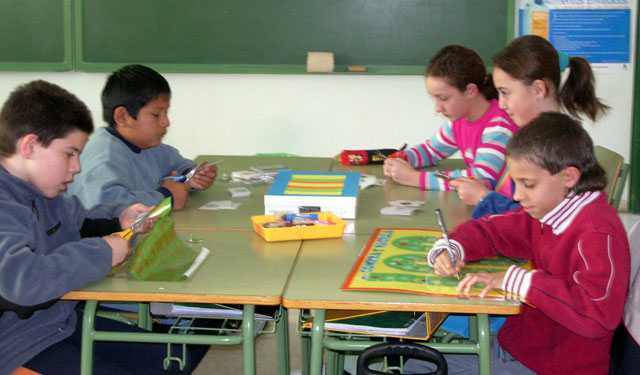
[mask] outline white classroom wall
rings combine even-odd
[[[170,112],[171,128],[164,141],[176,147],[188,158],[203,154],[223,154],[244,155],[258,153],[284,152],[305,156],[331,157],[344,149],[395,148],[406,142],[412,145],[423,141],[434,133],[444,120],[433,111],[433,103],[426,92],[422,76],[337,75],[324,74],[278,75],[246,74],[164,74],[171,86],[173,94]],[[595,124],[584,122],[595,143],[617,151],[629,161],[634,77],[632,64],[625,69],[611,73],[596,72],[597,93],[612,109],[609,114]],[[9,93],[18,85],[36,79],[43,79],[59,84],[75,94],[90,107],[97,127],[103,125],[99,96],[107,74],[75,72],[0,72],[0,101],[4,102]],[[632,46],[635,46],[635,25],[637,1],[632,2]]]

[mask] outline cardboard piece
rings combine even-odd
[[[307,72],[334,72],[334,56],[333,52],[308,52],[307,57]]]

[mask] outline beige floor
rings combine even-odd
[[[235,346],[212,346],[192,375],[234,375],[243,373],[242,352],[242,348],[239,344]],[[277,374],[277,360],[275,334],[262,334],[256,340],[256,351],[257,375],[268,375]],[[296,329],[298,314],[299,310],[289,310],[289,317],[290,368],[292,372],[301,370],[301,357],[299,336]]]

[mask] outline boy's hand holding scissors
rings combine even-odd
[[[186,182],[191,188],[201,190],[209,188],[213,183],[217,175],[217,162],[213,164],[209,164],[207,161],[198,166],[192,178],[188,179]]]
[[[152,211],[156,206],[146,206],[142,204],[138,203],[130,206],[126,208],[120,213],[119,218],[121,228],[130,228],[134,226],[142,215]],[[153,225],[158,219],[158,216],[150,218],[144,218],[144,222],[142,222],[140,226],[136,226],[136,230],[135,233],[145,233],[151,229]]]
[[[183,182],[178,182],[172,178],[167,178],[162,182],[162,186],[166,188],[171,192],[173,200],[173,206],[174,210],[179,210],[185,207],[188,200],[188,194],[190,189],[189,185]],[[178,173],[175,171],[171,172],[171,177],[178,177]]]
[[[150,207],[140,204],[135,204],[124,209],[119,216],[121,228],[135,228],[135,233],[145,233],[153,227],[154,222],[158,220],[158,217],[149,218],[141,215],[144,215],[152,211],[154,207]],[[132,252],[129,241],[130,236],[122,236],[117,234],[127,232],[125,231],[101,237],[109,244],[112,250],[112,266],[115,266],[123,262]]]

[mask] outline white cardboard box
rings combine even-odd
[[[359,189],[360,172],[327,172],[282,170],[277,175],[270,189],[264,197],[265,215],[270,215],[289,212],[300,212],[300,207],[319,207],[321,211],[328,211],[343,219],[355,219],[357,208],[357,196]]]

